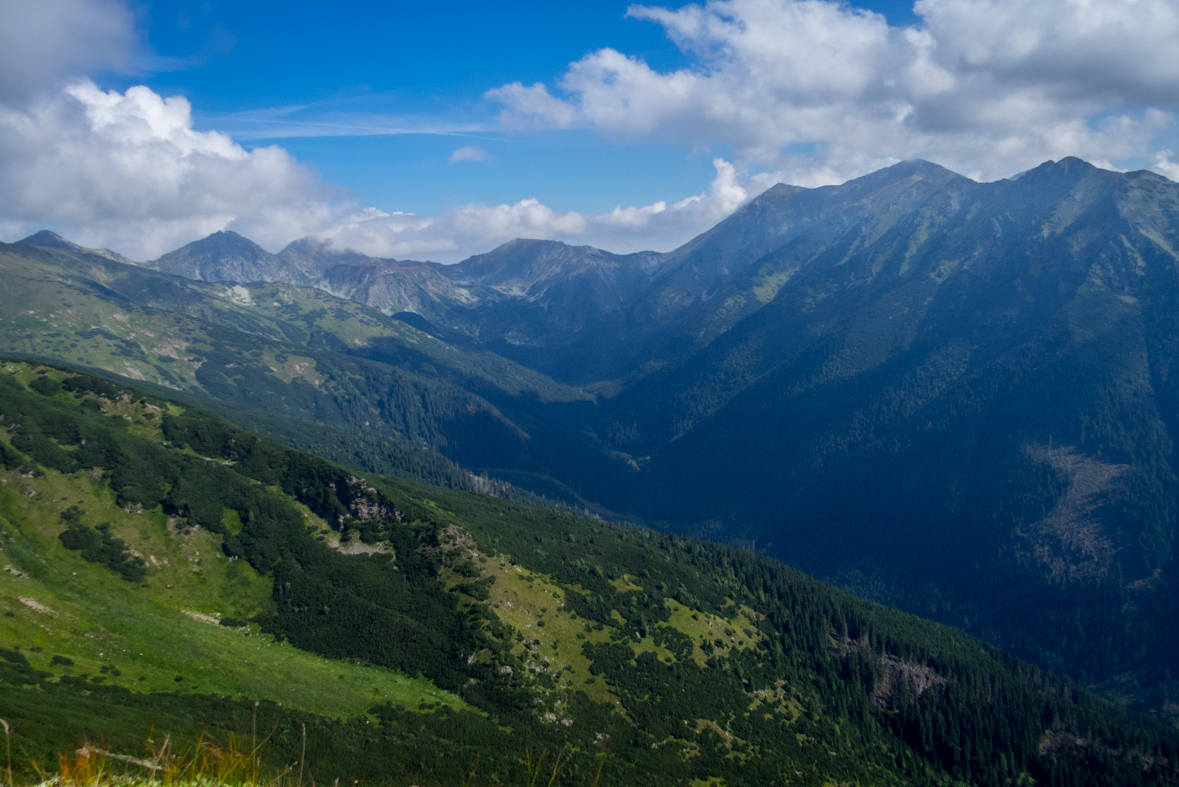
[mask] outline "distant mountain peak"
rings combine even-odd
[[[42,230],[16,242],[18,245],[29,245],[45,247],[53,247],[80,248],[80,246],[49,230]]]
[[[1099,169],[1095,165],[1080,158],[1075,156],[1067,156],[1055,162],[1050,161],[1044,163],[1047,165],[1054,165],[1060,167],[1079,167],[1087,169]]]
[[[330,270],[339,266],[382,267],[401,267],[419,264],[412,261],[403,262],[390,258],[379,258],[370,256],[350,248],[339,249],[329,241],[309,236],[291,242],[278,253],[277,257],[289,266],[302,271],[311,280],[315,280],[323,276]]]
[[[910,159],[898,163],[864,177],[866,178],[885,177],[895,180],[901,180],[910,178],[929,179],[935,179],[941,181],[949,181],[967,178],[938,164],[921,159]]]
[[[555,250],[564,248],[577,249],[587,249],[592,247],[586,246],[574,246],[561,241],[546,239],[516,238],[507,241],[486,254],[477,255],[471,259],[487,257],[492,254],[503,251],[533,249]]]
[[[755,197],[750,203],[751,204],[772,200],[785,198],[801,192],[809,190],[805,187],[783,183],[779,182]]]
[[[288,279],[283,270],[283,264],[277,257],[248,238],[230,230],[222,230],[172,251],[149,263],[148,267],[170,274],[205,281],[284,281]]]
[[[1058,160],[1049,160],[1029,170],[1028,173],[1038,172],[1042,173],[1051,172],[1079,173],[1100,171],[1100,168],[1077,157],[1069,156]]]
[[[97,249],[85,247],[71,241],[50,230],[42,230],[16,242],[16,245],[24,245],[45,248],[55,248],[79,253],[96,255],[116,262],[134,264],[134,261],[122,255],[107,249]]]
[[[1070,188],[1083,179],[1091,177],[1104,175],[1108,176],[1118,174],[1098,167],[1077,157],[1068,156],[1057,161],[1049,160],[1019,175],[1019,180],[1057,188]]]
[[[295,253],[322,253],[335,251],[326,240],[309,236],[290,241],[278,254],[281,255]]]
[[[164,255],[161,259],[189,250],[205,248],[222,248],[229,247],[261,257],[274,256],[249,238],[230,230],[224,230],[215,232],[204,238],[193,242],[177,250]]]

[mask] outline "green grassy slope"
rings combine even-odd
[[[230,560],[222,552],[220,538],[204,529],[184,526],[182,519],[132,505],[121,506],[100,473],[83,471],[68,475],[36,469],[30,474],[17,467],[0,478],[0,517],[8,562],[0,580],[3,610],[0,631],[10,641],[27,643],[31,666],[61,675],[104,674],[106,683],[146,691],[184,690],[241,697],[263,696],[312,712],[355,715],[370,706],[377,693],[413,703],[431,696],[437,687],[371,670],[329,664],[244,626],[220,626],[219,618],[250,619],[271,609],[272,582],[243,561]],[[141,556],[147,569],[143,582],[130,582],[100,563],[88,562],[58,538],[65,527],[61,512],[81,508],[79,523],[90,528],[107,523],[131,554]],[[128,418],[127,433],[155,442],[161,440],[159,406],[125,400],[103,401],[107,418]],[[17,381],[36,379],[27,365],[10,363],[3,371]],[[70,665],[51,664],[54,656],[71,659]],[[228,526],[240,528],[232,513],[226,512]],[[11,428],[0,427],[0,435],[11,440]],[[345,682],[332,684],[344,672]]]
[[[15,361],[0,366],[0,510],[5,571],[0,580],[0,707],[15,727],[18,768],[85,737],[130,755],[153,728],[191,738],[206,724],[215,735],[261,728],[267,735],[266,755],[274,766],[295,762],[307,724],[307,765],[318,782],[340,777],[404,784],[457,783],[472,767],[486,783],[528,783],[524,751],[563,758],[557,784],[587,784],[606,753],[601,784],[674,784],[719,778],[729,785],[780,783],[970,784],[1171,784],[1179,781],[1179,733],[1126,712],[958,632],[855,599],[766,558],[480,496],[379,477],[360,478],[316,457],[291,451],[211,416],[93,378]]]
[[[68,352],[73,348],[92,364],[129,377],[182,386],[197,384],[196,359],[188,357],[189,333],[196,331],[198,341],[208,342],[208,326],[220,326],[276,343],[307,348],[367,348],[373,343],[400,348],[405,365],[430,366],[430,374],[452,380],[478,380],[511,396],[527,393],[541,401],[569,401],[587,398],[582,392],[492,354],[454,347],[381,312],[318,290],[273,283],[221,284],[192,281],[66,250],[4,244],[0,248],[0,258],[6,278],[16,284],[6,293],[4,330],[11,342],[21,337],[21,331],[53,325],[63,336],[22,337],[30,343],[24,351],[45,355],[52,353],[67,361],[79,361]],[[315,378],[314,364],[301,358],[278,363],[275,373],[285,380]],[[92,330],[108,342],[107,356],[67,335]],[[166,373],[156,366],[170,363]]]

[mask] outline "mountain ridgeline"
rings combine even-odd
[[[184,275],[217,279],[220,247],[235,249],[224,263],[240,285],[187,282],[76,252],[5,245],[0,264],[49,299],[33,316],[14,305],[0,328],[0,348],[100,368],[292,418],[401,439],[491,478],[609,516],[639,520],[662,530],[751,546],[863,595],[953,625],[1151,712],[1179,720],[1179,573],[1175,558],[1179,487],[1179,386],[1179,185],[1150,172],[1115,173],[1067,158],[1045,164],[1013,180],[979,184],[927,162],[906,162],[839,186],[810,189],[777,185],[707,232],[672,252],[620,255],[546,241],[516,241],[454,266],[374,259],[304,240],[249,267],[242,238],[224,232],[148,264],[166,271],[165,260],[205,260]],[[182,312],[191,374],[168,381],[156,370],[159,344],[136,329]],[[66,321],[63,297],[73,306],[105,299],[85,320]],[[119,339],[77,339],[82,321]],[[389,380],[402,392],[432,390],[439,397],[382,394]],[[114,290],[130,324],[114,324]],[[298,376],[276,358],[299,358]]]
[[[13,768],[23,774],[84,741],[99,741],[131,768],[144,739],[167,733],[180,744],[266,730],[263,757],[276,772],[296,761],[310,780],[426,784],[534,784],[539,764],[553,785],[802,784],[958,785],[1167,785],[1179,783],[1179,730],[1140,716],[949,627],[867,602],[749,552],[380,476],[361,477],[316,456],[292,451],[212,415],[108,380],[17,360],[0,361],[0,550],[8,564],[0,577],[0,704],[13,733]]]

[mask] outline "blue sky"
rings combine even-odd
[[[466,202],[513,202],[532,196],[558,209],[609,210],[617,204],[649,204],[670,194],[683,196],[705,189],[713,174],[710,155],[661,144],[615,145],[592,133],[509,135],[493,128],[497,109],[482,98],[486,91],[511,81],[549,82],[571,62],[600,46],[614,46],[667,68],[683,67],[685,58],[655,25],[623,18],[627,3],[377,3],[343,14],[336,3],[151,2],[146,23],[148,41],[163,57],[202,59],[202,65],[170,73],[155,73],[147,83],[162,94],[181,93],[191,98],[200,128],[246,128],[247,144],[278,142],[330,180],[351,188],[361,203],[425,214]],[[250,125],[235,114],[308,104],[297,118],[374,115],[404,119],[406,126],[430,128],[452,124],[462,130],[453,135],[435,133],[293,138]],[[489,152],[486,162],[449,162],[454,150],[473,143]]]
[[[622,2],[542,3],[273,2],[269,0],[41,0],[4,6],[0,45],[0,240],[11,240],[46,226],[84,243],[146,259],[220,229],[238,230],[273,250],[305,235],[380,256],[453,262],[517,236],[552,238],[622,251],[672,248],[711,226],[777,181],[812,187],[845,181],[907,158],[926,158],[977,180],[994,180],[1069,154],[1117,169],[1149,168],[1179,178],[1179,6],[1172,0],[863,0],[727,0],[642,6]]]
[[[386,209],[430,213],[468,202],[514,202],[532,196],[558,210],[607,211],[618,205],[643,205],[702,192],[714,177],[713,156],[733,156],[723,142],[701,150],[661,142],[612,142],[592,132],[510,134],[494,127],[499,108],[482,98],[485,92],[508,82],[552,82],[572,62],[597,49],[611,47],[640,58],[662,72],[690,66],[690,60],[655,24],[625,17],[629,2],[555,3],[551,2],[361,3],[346,8],[330,2],[227,2],[196,0],[155,0],[142,8],[140,22],[145,39],[157,53],[187,67],[147,74],[146,84],[164,95],[183,94],[192,101],[198,128],[237,129],[245,145],[280,143],[327,179],[351,189],[357,201]],[[305,120],[353,115],[359,127],[369,115],[403,119],[409,128],[454,125],[458,133],[296,137],[240,116],[293,106],[308,107],[290,117]],[[858,3],[899,25],[916,23],[911,1]],[[488,152],[487,162],[450,163],[449,158],[456,148],[475,144]],[[127,87],[145,81],[142,75],[111,75],[110,87]]]

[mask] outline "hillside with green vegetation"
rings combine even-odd
[[[1179,723],[1179,539],[1179,410],[1174,373],[1179,356],[1179,185],[1150,172],[1118,173],[1069,159],[1046,163],[1013,180],[980,184],[928,162],[908,161],[838,186],[809,189],[777,185],[686,245],[664,255],[617,255],[545,241],[517,241],[454,266],[389,264],[305,243],[306,266],[355,282],[318,283],[379,309],[290,284],[197,283],[138,268],[66,245],[0,247],[0,349],[152,380],[293,447],[310,449],[365,472],[388,472],[463,489],[522,490],[606,517],[763,551],[863,596],[951,625],[1172,723]],[[245,261],[246,240],[217,236],[189,247],[186,258],[216,265],[220,248]],[[425,286],[427,273],[454,286]]]
[[[525,468],[576,490],[578,499],[677,532],[753,546],[876,600],[970,630],[988,641],[1179,724],[1179,611],[1177,410],[1174,370],[1179,357],[1179,185],[1150,172],[1117,173],[1069,159],[1046,163],[1009,182],[977,183],[928,162],[906,162],[838,186],[811,189],[777,186],[688,244],[651,263],[654,279],[628,292],[616,320],[579,324],[575,339],[531,315],[533,291],[522,287],[513,312],[506,301],[470,307],[460,328],[474,321],[481,345],[597,394],[595,403],[533,408],[523,419],[537,464],[485,465],[491,474],[523,484]],[[515,281],[536,267],[521,244],[461,264]],[[571,448],[567,457],[548,449],[564,437]],[[589,258],[567,247],[565,257]]]
[[[338,778],[397,784],[534,784],[538,767],[553,784],[1094,784],[1179,784],[1179,732],[1131,713],[957,631],[862,601],[760,555],[377,475],[363,478],[313,455],[295,452],[207,413],[97,378],[16,360],[0,364],[0,684],[0,707],[12,730],[14,768],[25,780],[86,740],[115,756],[138,758],[149,738],[265,740],[260,753],[272,773],[294,764],[320,784]]]
[[[578,466],[593,477],[625,476],[625,464],[601,451],[580,428],[593,404],[592,396],[482,349],[450,344],[408,323],[322,291],[281,284],[224,285],[190,281],[68,249],[0,244],[0,271],[8,285],[0,294],[0,350],[102,371],[169,390],[182,398],[220,405],[224,414],[261,427],[276,438],[376,472],[392,472],[458,489],[505,488],[504,483],[469,477],[490,472],[571,504],[580,503],[577,489],[554,481],[553,476],[574,477]]]
[[[713,521],[711,532],[749,540],[783,559],[877,600],[970,630],[996,644],[1178,721],[1179,579],[1176,545],[1179,423],[1175,403],[1179,300],[1179,185],[1151,173],[1113,173],[1072,159],[1040,166],[1017,180],[982,185],[929,164],[908,163],[832,189],[780,198],[784,205],[846,201],[840,221],[813,222],[728,281],[679,334],[683,361],[667,364],[613,399],[604,409],[619,450],[647,456],[655,493],[642,501],[670,521]]]

